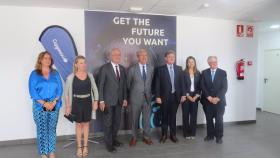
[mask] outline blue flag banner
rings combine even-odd
[[[78,55],[76,47],[73,39],[70,33],[64,28],[60,26],[57,25],[53,25],[48,27],[40,34],[39,40],[47,51],[51,54],[54,61],[54,63],[57,69],[64,81],[65,81],[68,75],[73,72],[72,68],[75,57]]]

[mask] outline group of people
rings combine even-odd
[[[37,141],[39,153],[43,158],[49,157],[55,158],[56,132],[59,110],[62,104],[62,99],[64,96],[66,105],[65,116],[75,116],[76,128],[77,152],[77,157],[84,157],[88,155],[88,146],[89,124],[93,114],[98,109],[102,112],[103,122],[104,140],[106,148],[109,152],[116,152],[118,147],[124,145],[117,138],[118,131],[120,126],[122,108],[130,106],[132,117],[132,134],[129,146],[134,147],[137,142],[140,113],[142,113],[143,123],[143,136],[142,140],[145,144],[152,145],[150,122],[152,96],[154,95],[156,99],[156,103],[160,106],[161,118],[161,133],[160,143],[165,143],[168,137],[168,128],[169,130],[169,138],[174,143],[178,142],[176,135],[176,115],[179,104],[182,104],[183,120],[183,136],[187,139],[195,139],[196,132],[198,101],[202,103],[206,118],[207,128],[207,136],[203,139],[208,142],[215,139],[218,144],[222,143],[223,131],[223,116],[225,109],[226,102],[225,95],[227,91],[227,77],[226,72],[217,66],[217,56],[209,56],[207,60],[210,67],[200,73],[197,68],[195,58],[191,56],[187,58],[185,71],[181,67],[175,64],[176,54],[172,49],[165,53],[165,65],[155,68],[148,63],[148,53],[144,48],[137,51],[138,62],[132,66],[127,70],[121,64],[121,51],[117,48],[113,48],[110,53],[110,61],[102,66],[98,73],[96,82],[92,73],[88,72],[85,57],[81,56],[77,56],[73,65],[73,73],[68,76],[66,82],[64,89],[59,74],[53,67],[53,60],[49,52],[43,52],[39,54],[34,71],[32,71],[29,80],[29,90],[33,103],[33,114],[37,130]]]

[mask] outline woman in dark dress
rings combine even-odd
[[[98,98],[98,92],[93,75],[91,73],[87,72],[87,68],[84,56],[77,56],[74,63],[74,72],[67,77],[65,89],[66,109],[65,115],[69,115],[70,113],[76,117],[76,128],[77,150],[77,157],[83,157],[88,155],[88,143],[89,127],[89,123],[92,118],[92,114],[95,115],[95,111],[97,110],[98,106],[97,102]],[[83,147],[82,144],[82,134],[83,136]]]
[[[183,95],[182,99],[183,105],[182,103],[183,123],[183,136],[187,139],[195,139],[196,132],[197,116],[198,102],[200,98],[201,91],[200,86],[200,81],[201,75],[196,66],[196,61],[194,57],[190,56],[189,56],[186,61],[186,68],[183,74]]]

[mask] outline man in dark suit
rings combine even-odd
[[[203,102],[206,109],[207,132],[207,136],[203,139],[206,141],[210,141],[215,139],[213,138],[216,137],[216,143],[220,144],[224,141],[222,141],[223,133],[223,116],[225,111],[226,101],[225,95],[227,91],[228,86],[227,83],[227,75],[225,71],[219,68],[218,69],[217,61],[217,57],[215,56],[209,56],[207,61],[210,67],[202,72],[201,80],[202,96]],[[215,125],[214,122],[214,118],[215,120]]]
[[[100,108],[103,112],[104,126],[103,131],[104,129],[104,138],[106,147],[109,152],[116,152],[116,148],[123,144],[117,140],[117,134],[119,129],[121,118],[121,111],[122,107],[127,107],[127,94],[126,79],[126,75],[125,68],[120,64],[121,60],[121,51],[117,48],[113,48],[110,55],[112,61],[103,65],[100,69],[98,79],[99,79],[98,84],[99,96]]]
[[[144,49],[140,49],[137,53],[138,63],[135,64],[130,67],[128,71],[127,78],[127,85],[129,92],[129,106],[131,107],[132,115],[132,137],[129,145],[131,146],[135,146],[136,145],[137,137],[137,132],[139,123],[139,119],[142,111],[143,125],[143,133],[144,137],[143,138],[143,142],[149,145],[153,144],[150,134],[150,126],[151,104],[152,97],[151,88],[153,78],[154,70],[154,69],[151,65],[147,63],[148,61],[148,54],[146,50]]]
[[[162,135],[160,141],[160,143],[164,143],[167,139],[167,135],[168,127],[170,128],[170,139],[175,143],[179,141],[176,137],[176,115],[178,107],[179,104],[182,96],[182,69],[181,67],[176,65],[175,62],[175,58],[176,58],[174,50],[170,50],[165,53],[165,58],[166,64],[162,66],[159,67],[156,72],[155,91],[156,99],[156,103],[160,105],[162,116],[161,125],[162,131]]]

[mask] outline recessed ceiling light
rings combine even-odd
[[[141,7],[130,7],[130,11],[137,11],[138,12],[143,10],[143,8]]]
[[[276,29],[280,28],[280,25],[271,25],[270,28],[272,29]]]
[[[210,4],[209,3],[206,3],[202,4],[202,7],[205,8],[209,8],[210,6]]]

